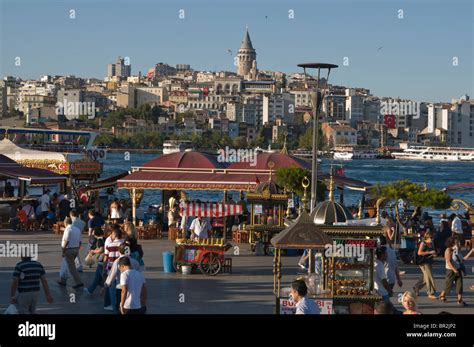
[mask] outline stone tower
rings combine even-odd
[[[246,79],[255,79],[257,74],[256,52],[252,45],[252,43],[249,35],[248,28],[247,28],[240,48],[237,55],[238,59],[237,74],[242,77]]]

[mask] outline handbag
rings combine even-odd
[[[63,256],[61,263],[59,276],[63,279],[67,279],[70,277],[70,273],[69,272],[67,263],[65,258]]]
[[[96,258],[94,254],[88,253],[87,256],[86,256],[84,261],[85,261],[86,266],[93,266],[95,264]]]
[[[11,303],[5,311],[4,314],[7,315],[13,315],[18,314],[18,311],[16,305],[12,304]]]

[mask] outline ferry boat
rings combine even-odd
[[[333,158],[339,160],[365,159],[377,159],[379,155],[376,150],[372,150],[368,148],[343,147],[336,147],[333,153]]]
[[[163,154],[169,154],[179,152],[183,152],[188,149],[192,149],[192,141],[184,140],[167,140],[163,142]]]
[[[395,159],[410,160],[421,160],[444,161],[474,161],[474,148],[448,147],[439,147],[417,146],[410,146],[401,152],[392,153],[392,155]]]
[[[95,145],[95,141],[99,134],[91,131],[66,130],[58,129],[30,128],[4,127],[0,127],[0,134],[5,138],[11,138],[14,143],[19,146],[26,149],[43,151],[47,152],[68,153],[78,153],[85,154],[94,160],[104,162],[107,157],[107,147]]]

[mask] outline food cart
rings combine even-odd
[[[267,254],[271,238],[280,232],[285,228],[284,221],[289,198],[292,196],[284,191],[273,182],[269,180],[258,185],[254,192],[247,192],[247,203],[250,204],[250,224],[244,227],[244,232],[249,233],[249,242],[253,251],[255,251],[257,243],[263,244],[264,253]]]
[[[189,265],[193,268],[199,268],[202,274],[212,276],[214,276],[224,271],[231,266],[231,258],[225,258],[225,252],[232,247],[229,243],[225,243],[224,238],[209,238],[207,239],[197,239],[193,240],[189,239],[177,239],[176,242],[174,257],[174,267],[177,272],[182,271],[182,267],[185,265]]]
[[[331,175],[329,194],[329,200],[320,203],[312,212],[311,217],[303,207],[299,217],[285,229],[273,238],[271,242],[275,249],[273,268],[274,278],[274,292],[276,299],[276,314],[283,314],[294,313],[296,308],[289,296],[289,288],[281,288],[281,253],[282,249],[306,249],[310,251],[310,270],[315,269],[299,277],[305,280],[308,288],[308,296],[315,300],[321,314],[373,314],[375,303],[382,299],[374,290],[374,255],[377,244],[377,238],[383,235],[382,226],[356,226],[340,225],[352,218],[349,211],[340,203],[334,201],[334,182]],[[306,192],[302,202],[307,201]]]

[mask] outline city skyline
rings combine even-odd
[[[9,75],[26,79],[36,79],[43,75],[74,75],[79,77],[103,79],[106,74],[106,65],[115,61],[117,56],[129,56],[133,75],[145,72],[160,61],[172,65],[186,63],[196,70],[221,71],[236,71],[234,59],[247,25],[257,54],[258,69],[289,73],[302,72],[296,65],[301,62],[322,61],[338,64],[339,68],[331,74],[332,84],[368,88],[373,95],[398,97],[428,102],[449,101],[464,94],[473,95],[472,4],[464,0],[458,0],[448,4],[435,1],[391,1],[381,4],[370,1],[359,1],[357,5],[344,1],[319,1],[315,3],[286,1],[252,3],[245,0],[219,9],[215,1],[202,1],[198,3],[161,1],[160,5],[144,0],[132,3],[124,1],[112,2],[107,0],[96,2],[44,1],[38,2],[1,0],[2,20],[0,35],[2,39],[0,72],[3,77]],[[15,66],[15,57],[21,57],[21,66]],[[316,45],[307,44],[317,34]],[[33,34],[47,39],[28,39]],[[20,24],[13,18],[23,18]],[[70,18],[72,8],[75,18]],[[45,26],[49,22],[56,25]],[[453,65],[455,58],[458,65]]]

